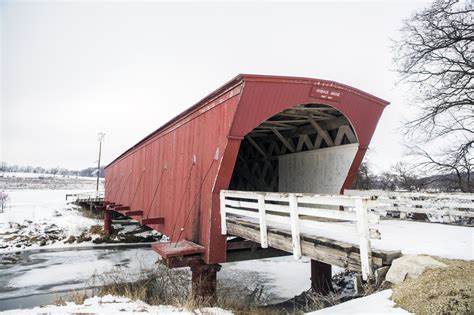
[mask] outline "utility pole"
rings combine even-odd
[[[102,142],[105,136],[105,133],[100,132],[99,134],[98,132],[99,150],[98,159],[97,176],[96,190],[98,193],[99,189],[99,181],[100,169],[101,151]]]

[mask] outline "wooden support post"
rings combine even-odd
[[[326,295],[333,291],[332,280],[332,265],[328,264],[315,260],[311,260],[311,287],[314,292],[324,295]]]
[[[216,299],[216,295],[217,273],[220,270],[221,266],[217,264],[209,265],[204,265],[199,264],[197,265],[191,266],[192,276],[192,293],[193,297],[196,301],[207,302],[211,302]]]
[[[107,236],[108,235],[111,233],[111,211],[106,209],[104,212],[104,232]]]
[[[221,191],[220,194],[220,205],[221,223],[221,233],[222,235],[226,235],[227,233],[226,216],[225,198],[224,191]]]

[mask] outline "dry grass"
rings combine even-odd
[[[98,295],[105,295],[109,294],[119,296],[124,296],[134,300],[138,299],[152,305],[167,304],[171,304],[176,305],[185,303],[190,295],[190,279],[188,270],[178,269],[170,269],[161,264],[157,264],[152,270],[142,268],[139,273],[132,274],[122,269],[115,269],[111,272],[93,276],[92,285],[98,287],[97,292]]]
[[[92,225],[89,229],[89,233],[92,234],[97,234],[102,236],[105,235],[103,228],[103,225]]]
[[[259,287],[253,290],[243,287],[238,287],[233,284],[219,287],[216,300],[203,300],[197,301],[192,298],[191,287],[191,279],[189,269],[170,269],[161,263],[157,263],[155,267],[150,270],[142,268],[138,274],[131,274],[121,269],[120,270],[114,269],[112,272],[95,275],[91,281],[91,285],[97,287],[92,294],[101,296],[109,294],[117,296],[123,296],[135,300],[140,300],[151,305],[171,305],[191,310],[212,306],[234,311],[237,314],[263,314],[268,315],[287,314],[281,310],[279,310],[257,306],[265,303],[264,299],[266,295],[263,287]],[[87,297],[82,296],[82,301]]]
[[[91,211],[90,208],[77,206],[76,209],[80,212],[82,216],[89,218],[98,219],[103,219],[103,215],[102,211]]]
[[[194,310],[211,306],[233,311],[236,314],[276,315],[285,314],[303,314],[304,312],[317,310],[340,303],[337,294],[325,296],[308,291],[289,301],[276,305],[266,306],[269,294],[264,287],[260,286],[252,289],[232,283],[219,283],[216,300],[203,300],[197,301],[192,298],[191,287],[191,277],[190,270],[186,268],[178,269],[171,269],[158,262],[153,269],[142,268],[138,273],[133,274],[122,268],[115,268],[109,272],[94,275],[89,284],[93,289],[91,295],[96,296],[110,295],[127,297],[133,300],[140,300],[151,305],[171,305],[190,310]],[[70,300],[81,305],[88,296],[83,292],[73,292],[72,294],[59,298],[56,302],[60,304]]]
[[[446,268],[429,269],[416,279],[408,279],[400,284],[393,287],[393,293],[392,298],[397,305],[410,312],[418,314],[471,314],[474,309],[474,262],[470,261],[440,259],[436,258],[449,266]]]

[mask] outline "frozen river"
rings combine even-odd
[[[110,272],[115,268],[119,268],[131,274],[137,273],[144,268],[152,268],[159,256],[148,247],[135,248],[113,247],[95,249],[42,250],[26,251],[21,253],[21,258],[16,264],[0,266],[0,311],[15,308],[28,308],[42,304],[50,303],[63,293],[91,288],[97,285],[94,281],[94,275]],[[280,303],[309,288],[310,280],[310,264],[305,260],[295,260],[291,257],[281,257],[279,258],[223,264],[223,268],[218,274],[218,286],[226,286],[230,285],[247,288],[251,291],[258,287],[263,287],[268,303]]]

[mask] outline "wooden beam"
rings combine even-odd
[[[124,215],[129,216],[143,216],[143,211],[141,210],[136,210],[132,211],[126,211],[124,214]]]
[[[295,149],[292,143],[290,143],[291,139],[289,140],[285,139],[281,134],[276,128],[272,128],[272,130],[274,133],[285,146],[286,147],[292,152],[295,152]]]
[[[265,157],[267,156],[266,154],[256,142],[249,136],[245,136],[245,139],[249,141],[252,145],[261,155]]]
[[[177,242],[165,242],[159,243],[152,245],[152,249],[158,253],[162,258],[166,259],[174,257],[180,257],[204,253],[205,249],[204,247],[198,244],[185,240],[181,240]]]
[[[322,129],[320,125],[313,119],[309,117],[308,120],[311,124],[321,136],[329,147],[334,146],[334,143],[329,134],[327,131],[327,130]]]
[[[298,141],[298,143],[296,147],[296,152],[298,152],[302,151],[303,146],[305,143],[306,138],[308,138],[308,136],[306,135],[300,135]]]
[[[116,206],[114,207],[110,210],[119,211],[129,211],[130,209],[130,207],[126,206]]]
[[[301,248],[303,256],[343,268],[358,272],[362,271],[361,269],[359,246],[321,237],[313,237],[303,234],[301,237]],[[256,242],[260,242],[260,233],[258,223],[249,222],[235,218],[227,218],[227,225],[228,235],[235,235]],[[291,253],[293,253],[291,232],[268,227],[268,246]],[[397,251],[384,251],[375,249],[372,253],[372,266],[377,269],[381,267],[390,265],[393,260],[401,256],[401,252]]]
[[[153,218],[142,218],[140,222],[142,225],[151,224],[164,224],[164,217],[155,217]]]

